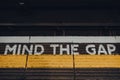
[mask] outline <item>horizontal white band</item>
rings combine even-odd
[[[0,39],[0,43],[120,43],[120,36],[1,36]]]
[[[27,36],[23,36],[25,37],[21,36],[23,37],[19,36],[3,36],[1,37],[0,35],[0,43],[29,43],[29,37]]]

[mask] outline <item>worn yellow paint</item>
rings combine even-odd
[[[28,59],[28,63],[27,67],[30,68],[73,68],[73,57],[69,55],[62,55],[64,56],[60,55],[43,55],[39,56],[29,56]]]
[[[87,55],[83,55],[79,56],[75,56],[75,67],[78,68],[120,68],[120,55],[100,55],[102,56],[98,55],[93,55],[95,56]]]
[[[25,54],[24,56],[20,55],[0,55],[0,68],[25,68],[26,58]]]
[[[73,55],[38,55],[40,56],[34,55],[29,55],[28,58],[27,63],[26,62],[27,56],[25,55],[0,55],[0,68],[25,68],[26,63],[27,65],[26,68],[74,68],[72,67],[79,68],[120,68],[120,55],[92,55],[94,56],[90,55],[75,55],[73,58]]]

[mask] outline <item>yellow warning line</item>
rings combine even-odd
[[[120,55],[94,55],[95,56],[91,55],[78,55],[74,56],[74,57],[73,59],[73,55],[41,55],[37,56],[33,55],[29,55],[28,57],[27,64],[27,68],[74,68],[72,67],[79,68],[120,68]],[[0,68],[25,68],[26,62],[26,60],[27,56],[25,55],[0,55]],[[73,63],[74,60],[74,65]]]
[[[23,56],[21,55],[17,56],[19,55],[0,55],[0,68],[25,68],[26,58],[26,56],[24,54]]]
[[[80,56],[75,56],[75,67],[78,68],[120,68],[120,55],[118,56],[119,55],[114,56],[116,55],[101,55],[103,56],[96,55],[92,56],[88,55],[82,55]]]
[[[66,55],[62,56],[58,55],[54,56],[55,55],[43,55],[41,56],[29,56],[28,61],[28,66],[26,67],[31,68],[72,68],[73,66],[73,61],[72,56]]]

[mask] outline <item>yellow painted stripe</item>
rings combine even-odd
[[[98,55],[91,56],[89,55],[82,55],[80,56],[75,56],[75,67],[78,68],[120,68],[120,55],[100,55],[102,56]]]
[[[62,55],[64,56],[56,55],[47,55],[35,56],[31,55],[33,56],[29,56],[28,59],[28,63],[27,67],[30,68],[73,68],[73,57],[69,55]]]
[[[74,56],[74,60],[72,55],[38,55],[40,56],[33,55],[29,55],[28,58],[27,64],[27,68],[73,68],[73,66],[73,60],[75,65],[74,66],[76,68],[120,68],[120,55],[94,55],[95,56],[89,55],[78,55]],[[26,60],[27,56],[23,55],[0,55],[0,68],[25,68],[26,62]]]
[[[17,55],[0,55],[0,68],[25,68],[26,58],[25,54],[24,56],[20,55],[19,56]]]

